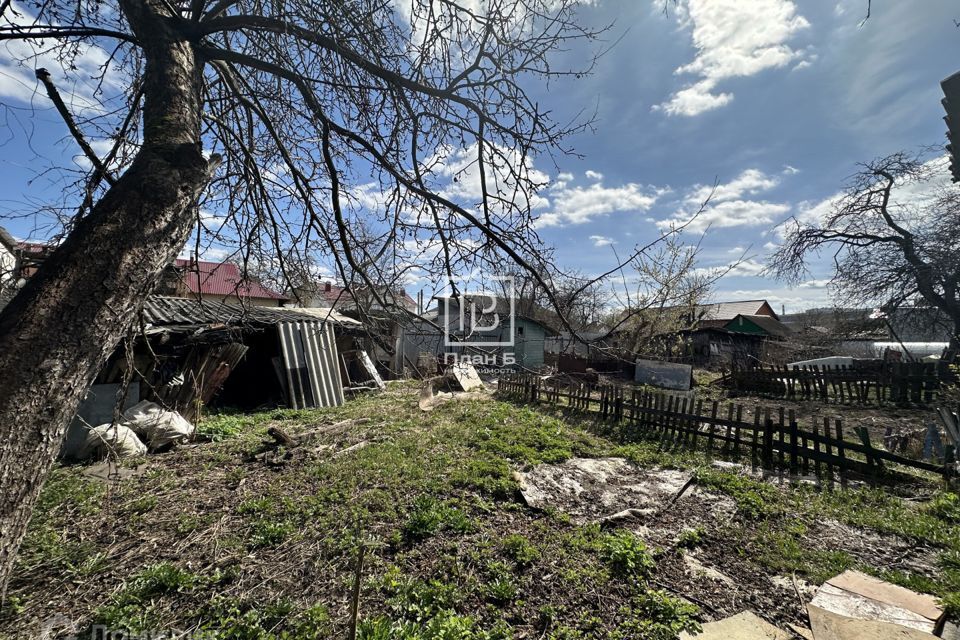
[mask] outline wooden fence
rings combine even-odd
[[[733,391],[794,400],[813,400],[828,402],[865,404],[876,403],[931,403],[937,399],[941,383],[953,377],[946,363],[885,363],[880,362],[844,366],[824,367],[812,366],[794,367],[778,366],[737,370],[725,374],[722,383]]]
[[[818,474],[851,471],[867,475],[883,473],[886,462],[946,476],[952,466],[953,450],[949,447],[943,465],[911,459],[873,447],[867,428],[861,427],[852,429],[857,440],[846,439],[841,419],[824,418],[807,428],[800,428],[794,410],[754,407],[751,419],[744,419],[744,405],[729,403],[723,406],[717,401],[690,400],[676,395],[657,393],[614,385],[571,384],[566,382],[545,380],[537,375],[517,373],[503,376],[499,381],[499,393],[506,398],[561,407],[624,425],[638,436],[655,438],[693,447],[704,446],[709,450],[720,448],[726,454],[737,456],[750,455],[752,460],[769,469],[777,467],[789,469],[791,473]]]

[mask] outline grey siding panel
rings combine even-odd
[[[287,382],[288,402],[294,409],[338,406],[344,404],[344,398],[339,366],[339,356],[331,324],[318,322],[282,322],[277,325]]]

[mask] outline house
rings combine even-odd
[[[17,289],[16,285],[18,278],[17,242],[4,228],[0,226],[0,309],[13,297]]]
[[[365,286],[343,287],[327,281],[317,286],[313,285],[297,287],[294,294],[298,307],[309,308],[333,309],[364,324],[367,334],[363,346],[383,377],[394,377],[395,372],[396,348],[401,332],[401,327],[410,323],[419,306],[413,298],[406,293],[405,289],[380,286],[375,289]]]
[[[380,311],[393,311],[404,310],[415,313],[418,309],[417,302],[402,288],[395,289],[387,286],[377,287],[378,295],[374,295],[373,290],[364,286],[353,287],[349,289],[327,281],[316,287],[298,287],[296,293],[302,307],[314,307],[333,308],[340,311],[363,310],[368,313]]]
[[[776,317],[767,315],[752,315],[738,314],[723,326],[726,331],[738,333],[743,333],[762,336],[768,338],[779,339],[788,337],[792,332],[788,327],[779,321]]]
[[[421,320],[403,330],[397,352],[395,366],[401,371],[404,367],[419,370],[424,357],[446,361],[456,358],[468,358],[481,369],[505,367],[536,369],[544,366],[544,350],[547,337],[558,335],[551,327],[525,313],[516,313],[516,301],[485,294],[470,294],[457,297],[436,295],[437,307],[424,313]]]
[[[779,321],[779,317],[768,302],[762,299],[757,300],[731,301],[700,305],[695,306],[693,324],[698,328],[722,328],[738,316],[766,316]]]
[[[168,267],[159,290],[164,294],[216,302],[231,301],[255,306],[278,307],[288,300],[287,297],[265,286],[252,276],[243,274],[239,266],[231,262],[213,262],[196,260],[192,259],[176,259],[171,267]]]
[[[18,241],[9,234],[4,228],[0,226],[0,309],[7,304],[28,278],[35,274],[40,265],[56,248],[55,244],[42,242],[28,241]]]

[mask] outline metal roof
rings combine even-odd
[[[176,259],[174,264],[181,271],[182,279],[190,292],[196,294],[235,296],[242,298],[259,298],[277,300],[286,299],[284,296],[266,287],[252,277],[244,277],[237,265],[230,262],[221,263],[186,259]]]
[[[769,305],[765,299],[754,300],[721,302],[711,304],[701,305],[697,306],[697,314],[701,320],[731,320],[738,315],[752,316],[757,315],[766,315],[759,312],[765,305]],[[770,307],[773,319],[778,317],[771,307]]]
[[[329,320],[331,323],[346,327],[361,327],[362,323],[331,310],[317,308],[266,307],[211,300],[202,300],[163,296],[150,296],[143,305],[143,318],[146,323],[156,326],[221,324],[228,325],[257,324],[274,324],[285,322]]]

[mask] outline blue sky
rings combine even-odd
[[[592,26],[615,23],[607,39],[620,41],[601,58],[593,76],[556,84],[537,98],[562,120],[584,109],[597,111],[595,128],[568,141],[582,157],[536,158],[536,167],[550,178],[538,231],[555,248],[561,265],[588,273],[604,270],[613,262],[611,244],[622,252],[654,236],[671,219],[682,220],[703,194],[703,186],[719,182],[717,197],[701,222],[711,222],[701,253],[703,267],[722,265],[746,250],[750,259],[716,286],[716,299],[764,297],[789,312],[830,302],[822,281],[827,272],[818,265],[806,286],[791,289],[756,274],[776,237],[773,228],[790,215],[801,215],[835,195],[860,160],[945,142],[939,81],[960,68],[960,8],[955,1],[874,2],[873,15],[863,24],[867,0],[789,2],[784,0],[682,0],[664,15],[662,0],[595,0],[581,9],[580,18]],[[59,191],[55,178],[38,174],[51,165],[67,163],[76,153],[63,138],[62,124],[41,95],[33,95],[32,71],[11,67],[9,51],[0,51],[0,156],[0,215],[11,216]],[[18,237],[43,236],[28,221],[8,218],[2,222]],[[589,52],[578,48],[564,54],[570,66],[582,61]]]

